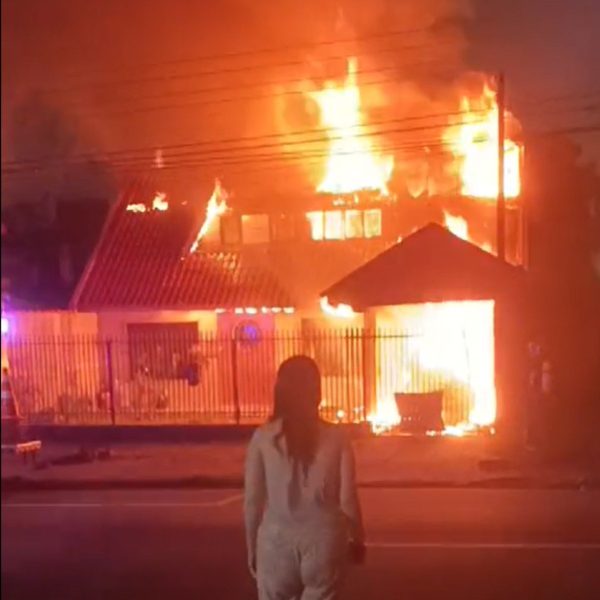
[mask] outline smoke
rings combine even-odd
[[[41,124],[35,114],[48,116],[48,107],[29,105],[32,126],[15,128],[10,143],[2,132],[6,159],[31,158],[40,145],[58,155],[148,146],[148,165],[152,165],[154,148],[163,147],[165,167],[173,163],[169,146],[201,140],[229,139],[287,133],[318,127],[318,113],[304,93],[344,74],[348,56],[357,56],[363,107],[367,121],[381,121],[446,110],[457,100],[451,89],[458,74],[465,71],[464,56],[467,44],[463,26],[472,14],[467,0],[303,0],[224,0],[218,3],[191,3],[187,0],[158,4],[141,16],[137,0],[108,3],[101,0],[89,0],[87,13],[76,10],[74,3],[60,0],[60,11],[48,3],[36,3],[34,13],[28,3],[3,4],[3,90],[3,129],[10,124],[15,107],[35,88],[61,90],[50,95],[51,109],[60,115],[59,124]],[[204,181],[209,189],[215,176],[226,175],[233,169],[217,166],[173,172],[173,178]],[[257,190],[265,187],[265,172],[239,174],[245,183],[255,182]],[[283,186],[293,187],[309,181],[300,168],[297,180],[283,177]],[[239,58],[197,60],[193,57],[216,56],[240,53]],[[261,48],[281,48],[276,52],[252,53]],[[223,87],[222,93],[202,91]],[[98,85],[114,79],[118,85]],[[349,40],[346,44],[330,43],[339,39]],[[126,83],[147,78],[148,83]],[[386,32],[404,32],[388,37]],[[91,188],[97,183],[90,177]]]
[[[308,24],[313,25],[303,32],[312,36],[315,44],[306,50],[302,82],[277,88],[275,98],[274,122],[267,126],[290,135],[291,146],[282,145],[282,151],[314,152],[314,146],[299,147],[293,132],[319,129],[319,111],[309,94],[331,81],[341,82],[346,75],[348,57],[357,57],[363,123],[390,123],[386,129],[398,129],[401,125],[391,126],[392,122],[410,121],[419,118],[459,111],[461,95],[469,86],[481,93],[483,82],[481,77],[469,76],[465,58],[468,42],[465,30],[471,16],[470,2],[466,0],[431,0],[404,2],[377,0],[367,3],[355,0],[343,2],[304,2],[301,9]],[[413,192],[423,191],[426,177],[424,161],[431,165],[431,152],[424,149],[421,155],[412,149],[403,156],[402,146],[425,146],[441,137],[441,133],[426,130],[374,136],[379,146],[392,148],[397,156],[394,177]],[[319,176],[308,163],[304,168],[304,175],[313,181]],[[438,165],[435,180],[443,187],[444,169]],[[327,44],[332,39],[349,41],[342,44]],[[386,130],[385,124],[375,130]]]
[[[114,194],[114,184],[108,166],[93,160],[80,160],[81,152],[89,152],[92,146],[91,140],[85,135],[85,127],[36,92],[24,97],[14,108],[3,132],[6,145],[11,149],[7,174],[2,179],[2,196],[10,202],[36,201],[42,198],[107,198]]]

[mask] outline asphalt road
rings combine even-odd
[[[2,498],[2,600],[209,599],[255,599],[252,582],[246,573],[241,524],[241,497],[237,491],[99,491],[95,492],[54,492],[10,495]],[[600,492],[481,490],[371,490],[361,491],[370,545],[367,565],[351,571],[346,599],[475,599],[600,598]]]

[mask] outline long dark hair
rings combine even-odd
[[[282,424],[282,430],[277,443],[282,437],[285,439],[288,457],[294,464],[302,467],[305,476],[314,459],[318,441],[319,405],[321,401],[321,376],[317,365],[314,360],[306,356],[295,356],[282,363],[278,371],[275,386],[273,419],[280,419]]]

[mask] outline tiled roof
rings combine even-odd
[[[99,243],[74,296],[73,307],[80,310],[124,309],[167,309],[188,308],[203,309],[274,306],[293,306],[293,300],[266,266],[258,266],[245,258],[241,253],[214,253],[200,252],[189,254],[188,249],[204,217],[204,206],[200,212],[197,205],[172,204],[167,211],[130,212],[125,210],[127,204],[149,203],[157,190],[151,181],[134,184],[113,207]]]
[[[482,250],[478,247],[455,236],[440,225],[430,224],[377,256],[322,292],[334,304],[346,303],[359,311],[368,307],[454,300],[494,299],[498,297],[523,291],[526,284],[525,273],[522,269],[513,266]]]

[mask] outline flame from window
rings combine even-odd
[[[461,101],[461,113],[444,133],[444,141],[451,146],[451,150],[458,162],[462,195],[485,199],[495,199],[498,195],[498,151],[499,139],[498,122],[499,116],[495,92],[486,84],[482,93],[478,98],[463,97]],[[505,150],[504,161],[505,198],[512,199],[518,197],[521,191],[521,147],[507,135],[504,146]],[[505,111],[507,125],[518,125],[517,121],[509,111]]]

